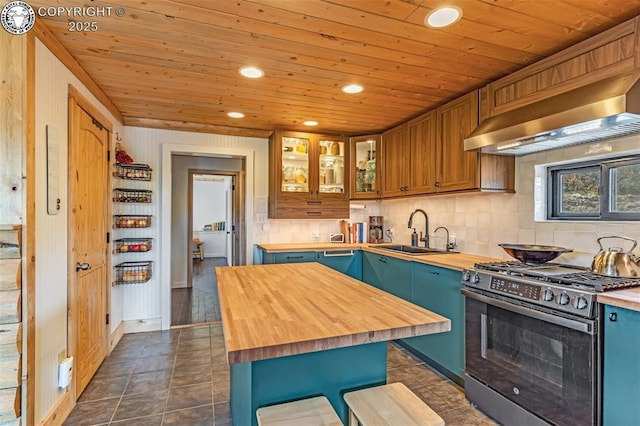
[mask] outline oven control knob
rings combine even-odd
[[[587,308],[588,304],[588,303],[585,297],[581,296],[578,296],[573,299],[572,304],[576,309],[581,310]]]
[[[468,282],[470,280],[471,274],[469,271],[464,271],[462,276],[462,280],[466,282]]]
[[[555,296],[552,290],[550,289],[546,289],[543,291],[542,298],[543,300],[548,302],[549,301],[553,301]]]
[[[563,293],[558,296],[556,300],[557,303],[561,305],[565,305],[569,304],[570,300],[570,296],[568,294],[563,292]]]
[[[471,283],[478,284],[480,280],[480,278],[479,274],[475,273],[470,278]]]

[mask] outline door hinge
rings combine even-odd
[[[232,185],[231,187],[232,191],[235,191],[236,187],[235,189],[235,185]]]
[[[107,151],[107,162],[110,162],[110,152],[112,151],[108,150]]]
[[[110,315],[108,314],[106,314],[106,325],[109,325],[110,323]]]
[[[110,232],[107,232],[106,237],[106,242],[109,243],[110,241]]]

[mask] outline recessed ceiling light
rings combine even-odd
[[[319,122],[315,121],[309,120],[311,121],[305,121],[303,124],[307,126],[317,126]]]
[[[362,92],[364,89],[363,87],[357,84],[350,84],[343,87],[342,86],[342,91],[349,94],[354,94]]]
[[[248,67],[243,67],[239,69],[239,73],[244,76],[248,78],[259,78],[264,76],[264,71],[258,68],[251,66],[246,66]]]
[[[452,24],[459,20],[462,15],[462,11],[460,8],[453,6],[449,6],[445,7],[442,7],[434,10],[425,17],[425,24],[430,27],[439,28],[447,26]]]
[[[230,117],[235,118],[243,118],[244,116],[244,114],[239,112],[229,112],[226,114]]]

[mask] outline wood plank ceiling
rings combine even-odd
[[[235,135],[243,129],[285,129],[310,131],[302,122],[312,119],[320,123],[313,132],[358,134],[379,132],[445,102],[640,14],[640,0],[225,0],[119,0],[115,2],[72,0],[29,1],[33,7],[82,6],[111,7],[111,17],[71,17],[66,14],[39,17],[115,104],[124,117],[126,125],[160,127],[209,125],[209,129]],[[446,4],[461,7],[464,17],[449,28],[435,29],[424,26],[424,17],[436,7]],[[265,78],[248,80],[238,74],[239,67],[252,64],[265,70]],[[97,31],[73,31],[72,21],[97,21]],[[366,90],[356,95],[343,94],[340,87],[350,83],[362,84]],[[241,120],[227,117],[229,110],[246,114]],[[115,7],[124,7],[124,16],[116,16]]]

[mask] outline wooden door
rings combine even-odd
[[[381,188],[382,192],[382,197],[392,197],[405,195],[408,187],[408,174],[409,168],[406,160],[407,150],[407,144],[405,140],[405,125],[400,125],[383,133],[382,140],[382,174],[381,178],[382,182]]]
[[[479,187],[479,153],[472,151],[464,151],[464,139],[478,126],[478,91],[473,91],[467,95],[463,96],[437,109],[438,127],[438,135],[441,145],[441,153],[437,175],[437,181],[438,191],[453,191],[473,189]]]
[[[436,170],[437,157],[436,148],[437,143],[436,132],[436,112],[432,111],[408,122],[407,128],[409,149],[408,161],[409,173],[409,179],[407,195],[425,194],[435,192]]]
[[[75,396],[78,398],[106,356],[108,339],[106,318],[108,295],[106,253],[107,249],[106,236],[107,232],[108,166],[107,155],[109,131],[71,98],[70,103],[69,178],[69,279],[69,310],[71,330],[69,337],[69,347],[74,358]]]

